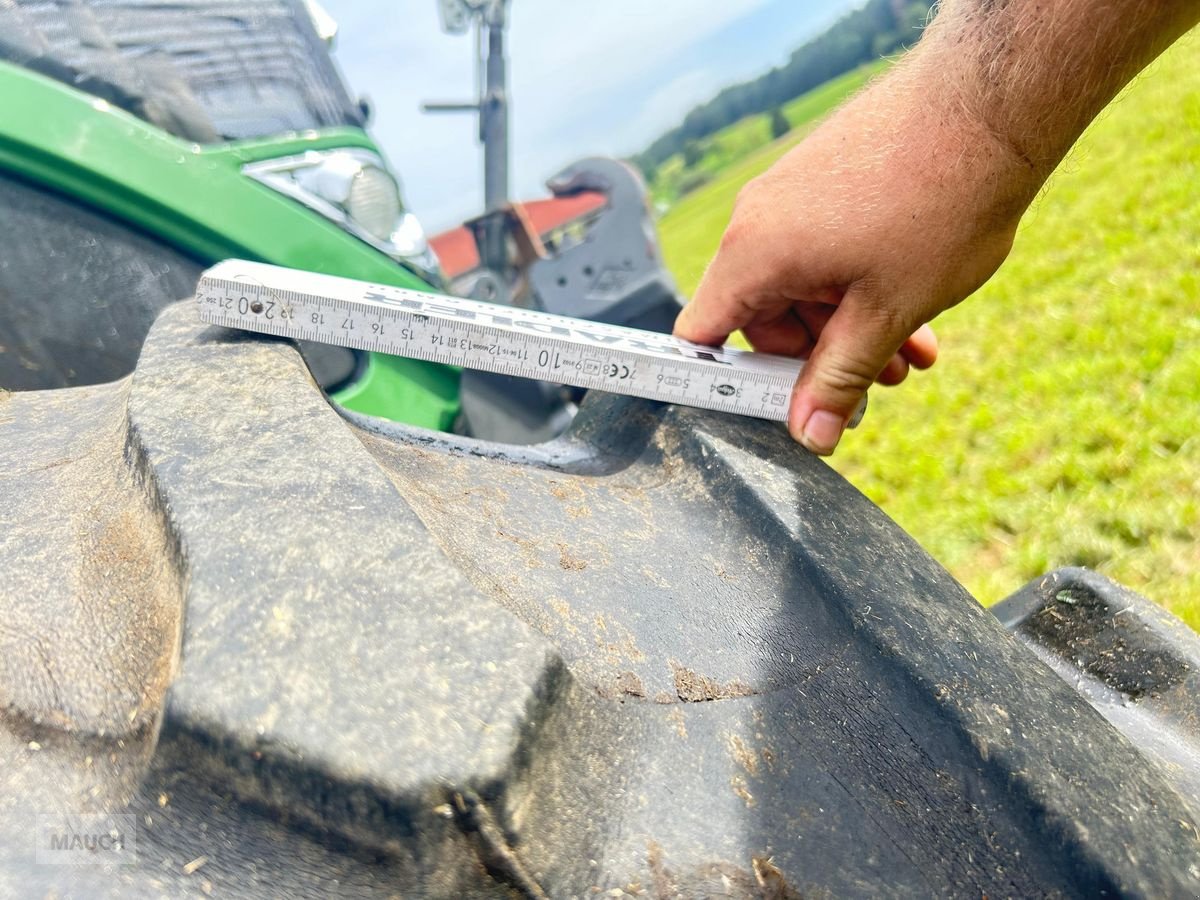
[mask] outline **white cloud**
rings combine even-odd
[[[560,0],[516,0],[512,11],[513,89],[554,105],[579,104],[586,97],[640,80],[669,53],[710,36],[764,4],[767,0],[724,0],[720,2],[688,0],[610,0],[605,4],[565,3]]]
[[[710,69],[696,69],[684,73],[673,80],[659,87],[642,102],[620,129],[613,133],[611,140],[612,152],[628,152],[632,149],[641,149],[643,145],[677,124],[683,112],[710,98],[726,86],[726,81],[716,72]]]

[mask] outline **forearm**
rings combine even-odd
[[[1040,187],[1089,123],[1128,82],[1171,43],[1200,20],[1200,4],[1194,0],[947,0],[909,63],[909,76],[926,85],[941,83],[948,99],[983,127],[1027,169],[1031,182]]]

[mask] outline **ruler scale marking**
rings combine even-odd
[[[640,397],[777,421],[786,421],[791,391],[804,363],[799,360],[731,348],[705,347],[662,334],[528,310],[231,259],[206,270],[195,292],[200,318],[207,323],[282,337],[324,343]]]

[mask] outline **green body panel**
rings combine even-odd
[[[422,398],[428,397],[444,416],[435,427],[443,431],[450,430],[459,407],[459,375],[461,370],[435,365],[418,366],[412,359],[371,352],[368,356],[367,368],[363,376],[334,396],[336,401],[347,408],[370,415],[396,419],[392,412],[396,405],[396,393],[398,389],[410,392],[420,389]],[[454,377],[446,377],[449,370]]]
[[[183,141],[109,104],[17,66],[0,63],[0,168],[78,199],[141,228],[205,263],[236,257],[423,290],[431,289],[422,279],[320,215],[242,174],[244,163],[294,155],[309,150],[356,146],[380,152],[365,133],[353,128],[326,129],[276,138],[204,146]],[[419,361],[371,355],[364,380],[333,398],[350,409],[440,430],[449,429],[458,411],[458,370]]]

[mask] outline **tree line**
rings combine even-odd
[[[869,0],[863,6],[847,14],[826,31],[793,52],[787,62],[753,80],[726,88],[711,100],[691,110],[680,125],[660,137],[633,160],[650,181],[659,165],[675,154],[747,116],[768,112],[828,81],[861,65],[914,43],[927,19],[933,0]]]

